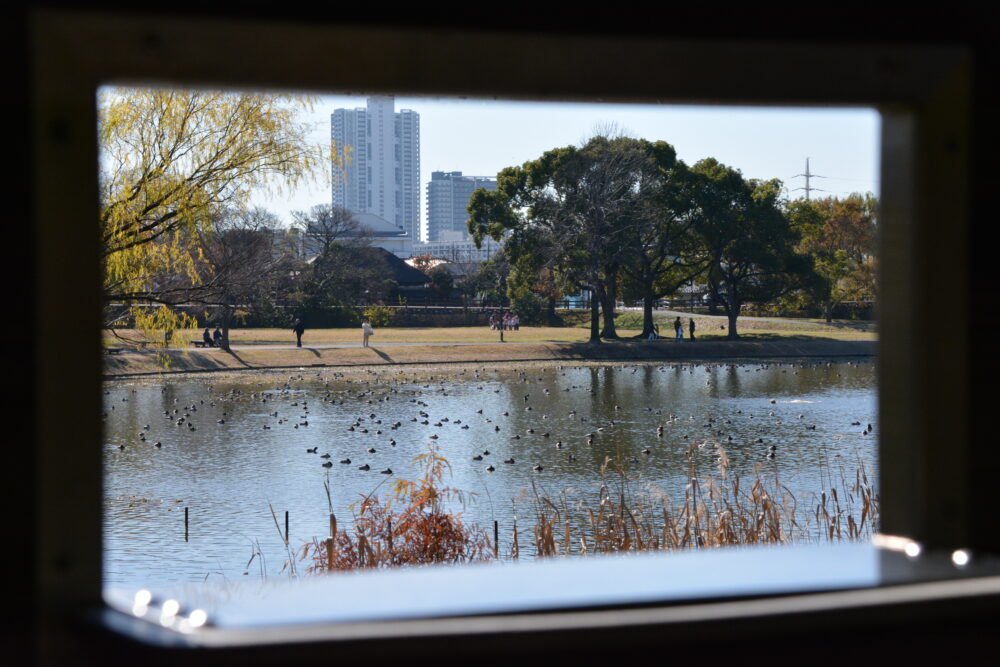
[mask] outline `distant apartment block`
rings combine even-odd
[[[482,241],[482,248],[476,248],[474,242],[467,237],[455,232],[446,232],[443,240],[412,244],[412,255],[416,256],[429,254],[438,259],[454,262],[482,262],[489,259],[502,248],[502,243],[488,237]]]
[[[394,111],[394,98],[390,96],[373,96],[368,98],[366,108],[336,109],[331,116],[331,140],[349,151],[349,158],[342,170],[332,165],[333,184],[332,189],[332,203],[358,213],[370,213],[403,230],[412,239],[420,239],[420,131],[419,114],[411,110]]]
[[[431,242],[450,240],[468,240],[467,221],[469,217],[467,209],[472,193],[480,187],[495,191],[497,183],[494,177],[473,176],[463,176],[461,171],[448,172],[434,171],[426,187],[427,198],[426,203],[426,241]]]

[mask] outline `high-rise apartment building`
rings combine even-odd
[[[416,242],[420,237],[420,137],[419,114],[411,110],[394,111],[394,98],[390,96],[373,96],[368,98],[366,108],[336,109],[331,116],[331,140],[349,156],[342,170],[333,165],[332,201],[334,205],[343,207],[355,212],[374,214],[402,229]]]
[[[468,239],[467,222],[469,216],[467,209],[472,193],[480,187],[495,191],[497,183],[494,177],[471,176],[463,176],[461,171],[449,172],[435,171],[426,186],[427,198],[426,206],[427,236],[426,240],[430,242],[441,241],[460,241]]]

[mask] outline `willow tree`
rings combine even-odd
[[[344,158],[336,149],[311,143],[309,125],[299,120],[299,112],[311,106],[311,99],[287,95],[140,88],[107,90],[99,98],[100,184],[100,228],[108,327],[126,315],[146,332],[162,331],[164,343],[175,329],[192,325],[192,319],[175,311],[175,306],[192,300],[207,281],[198,269],[205,266],[198,240],[210,231],[212,217],[221,207],[246,208],[253,192],[267,191],[276,195],[324,172],[331,157],[337,166]]]

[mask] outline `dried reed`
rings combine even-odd
[[[813,532],[807,520],[801,519],[797,499],[775,474],[773,480],[764,479],[759,465],[750,481],[729,473],[729,458],[720,443],[707,441],[688,447],[686,473],[689,480],[681,499],[673,500],[664,494],[640,494],[633,490],[639,476],[630,476],[625,467],[606,458],[601,468],[602,481],[595,508],[583,506],[574,514],[564,499],[558,504],[533,486],[535,502],[534,546],[536,555],[542,557],[573,553],[582,554],[630,551],[686,549],[737,545],[780,544],[811,539]],[[843,478],[841,489],[834,487],[821,493],[813,512],[816,538],[827,541],[862,540],[878,531],[879,498],[861,462],[850,487]],[[717,469],[705,476],[698,466],[698,449],[715,448]]]
[[[424,467],[423,475],[418,481],[397,480],[392,494],[381,500],[370,493],[354,507],[353,531],[340,530],[332,537],[333,553],[326,543],[316,540],[304,546],[300,558],[313,560],[308,572],[390,567],[434,563],[455,563],[488,560],[493,559],[494,548],[485,530],[475,525],[464,525],[460,512],[449,512],[444,509],[456,501],[464,507],[468,493],[444,486],[444,472],[450,468],[448,462],[433,445],[428,452],[413,459]]]
[[[821,491],[805,517],[794,494],[782,483],[777,473],[765,477],[759,464],[749,479],[730,473],[728,455],[720,443],[709,441],[690,445],[686,453],[686,484],[682,497],[672,498],[662,492],[635,491],[641,478],[607,456],[600,469],[601,481],[595,505],[569,503],[564,492],[553,499],[533,482],[529,496],[533,504],[534,525],[530,534],[536,557],[595,554],[629,551],[693,549],[740,545],[783,544],[795,541],[865,540],[878,531],[880,498],[860,460],[851,485],[841,473],[840,485]],[[396,481],[394,492],[381,501],[372,493],[363,497],[354,510],[353,531],[333,529],[332,550],[319,539],[305,545],[299,557],[312,560],[309,572],[433,563],[483,561],[497,558],[500,551],[481,527],[463,524],[461,513],[444,510],[457,500],[464,508],[466,493],[444,486],[444,473],[450,464],[434,447],[414,460],[424,465],[423,477],[416,481]],[[517,561],[522,553],[515,508],[511,548],[506,558]],[[706,473],[699,465],[699,452],[706,450],[715,452],[715,465]]]

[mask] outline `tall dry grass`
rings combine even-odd
[[[565,497],[551,498],[532,485],[535,522],[533,531],[535,554],[540,557],[570,554],[610,553],[629,551],[692,549],[739,545],[782,544],[798,541],[866,540],[878,531],[879,497],[862,464],[857,468],[853,485],[821,491],[816,500],[805,509],[776,473],[771,477],[765,476],[760,465],[749,480],[729,472],[729,458],[720,443],[708,441],[690,446],[686,453],[688,482],[681,497],[673,498],[662,492],[639,491],[639,475],[630,475],[624,466],[606,458],[601,468],[601,486],[594,504],[568,502]],[[709,472],[699,469],[697,451],[707,447],[715,450],[715,465]]]
[[[338,531],[331,508],[331,537],[323,541],[315,540],[304,547],[299,558],[312,561],[307,570],[312,573],[365,568],[379,568],[436,563],[458,563],[488,560],[494,557],[495,549],[486,532],[477,526],[464,523],[461,512],[447,511],[455,502],[464,508],[468,492],[444,486],[444,475],[451,465],[432,445],[427,453],[417,456],[414,460],[423,466],[423,475],[418,481],[396,480],[392,493],[380,500],[372,491],[352,507],[353,520],[351,529]]]
[[[458,563],[502,558],[517,560],[532,546],[535,557],[777,544],[810,541],[857,541],[869,538],[878,531],[880,498],[861,461],[851,484],[841,475],[840,486],[822,490],[807,503],[801,503],[781,481],[776,470],[757,465],[751,478],[729,472],[729,458],[721,443],[706,441],[687,448],[685,473],[688,480],[682,495],[673,497],[659,490],[642,489],[640,476],[631,474],[624,465],[608,457],[602,462],[600,491],[592,501],[571,502],[564,494],[552,497],[532,482],[529,495],[534,522],[525,545],[515,518],[509,548],[504,555],[484,529],[463,523],[461,513],[446,510],[457,502],[464,508],[467,493],[444,486],[444,473],[451,467],[435,447],[415,459],[424,466],[424,475],[416,482],[397,480],[392,493],[380,500],[373,491],[354,505],[352,529],[338,532],[331,508],[331,538],[306,543],[299,558],[311,561],[308,572],[390,567],[432,563]],[[699,464],[699,453],[706,449],[714,453],[714,466],[704,470]]]

